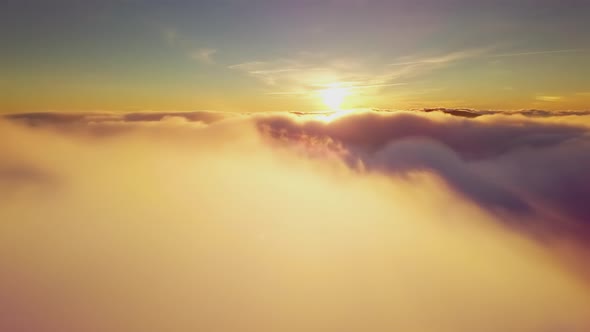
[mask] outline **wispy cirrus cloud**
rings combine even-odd
[[[331,87],[336,86],[360,92],[367,89],[377,89],[406,84],[398,79],[398,73],[393,71],[382,72],[378,67],[367,62],[355,59],[335,58],[302,54],[297,57],[266,61],[247,62],[230,66],[230,68],[247,74],[263,83],[267,88],[269,94],[278,95],[303,95]]]
[[[229,66],[229,68],[245,73],[258,80],[268,87],[269,94],[282,95],[301,95],[336,85],[347,89],[356,90],[360,93],[364,90],[380,89],[407,84],[406,79],[422,75],[455,62],[483,52],[481,49],[447,54],[441,56],[415,60],[405,60],[392,64],[383,63],[377,59],[366,58],[362,59],[355,58],[333,57],[303,53],[293,57],[273,60],[245,62]]]
[[[272,95],[302,95],[336,85],[361,92],[365,90],[378,89],[408,84],[407,80],[425,76],[435,71],[465,60],[485,55],[491,51],[489,46],[445,53],[433,56],[407,56],[398,58],[395,62],[388,63],[383,60],[369,57],[361,58],[332,57],[326,55],[303,52],[291,57],[269,60],[252,61],[232,65],[228,67],[247,74],[265,84]]]
[[[200,48],[190,53],[190,57],[195,60],[203,64],[211,64],[215,63],[215,58],[214,60],[215,53],[216,55],[218,51],[217,49],[209,48]]]
[[[158,26],[158,30],[161,36],[168,45],[173,46],[177,45],[179,41],[179,33],[177,29],[173,27],[169,26]]]
[[[463,60],[474,58],[489,58],[512,57],[531,56],[540,55],[561,54],[585,52],[585,49],[566,49],[552,50],[530,51],[499,53],[491,53],[498,47],[482,47],[484,48],[479,48],[456,51],[440,55],[420,58],[410,57],[406,57],[407,61],[394,62],[389,64],[391,66],[425,65],[440,65],[449,64]]]
[[[535,97],[536,100],[546,102],[555,102],[560,101],[564,98],[562,96],[552,95],[539,95]]]
[[[261,83],[266,90],[266,94],[278,96],[312,96],[317,92],[330,87],[346,88],[357,96],[366,97],[365,103],[372,98],[384,100],[382,93],[391,93],[391,100],[399,101],[415,93],[413,89],[403,88],[394,91],[393,87],[411,84],[417,84],[422,89],[432,90],[455,86],[447,81],[437,79],[443,70],[450,67],[459,68],[475,63],[487,64],[492,59],[498,60],[503,58],[560,55],[567,56],[585,51],[581,49],[538,50],[514,52],[500,52],[508,48],[498,45],[492,45],[427,54],[413,55],[399,57],[392,61],[370,56],[358,57],[333,56],[304,52],[283,58],[259,60],[240,63],[229,66],[229,68],[247,75]],[[565,100],[564,96],[541,95],[531,97],[541,102],[556,102]],[[440,104],[446,103],[451,105],[467,104],[463,98],[442,98],[438,96],[436,101]],[[412,104],[421,105],[420,99],[412,102]],[[374,96],[381,94],[379,98]]]
[[[172,26],[159,26],[159,32],[164,40],[171,48],[186,54],[190,58],[202,64],[215,64],[215,56],[219,51],[218,49],[210,47],[205,47],[198,42],[193,40],[176,28]]]
[[[456,51],[436,56],[432,56],[420,58],[412,57],[405,57],[406,61],[395,62],[387,65],[392,66],[403,66],[426,65],[447,65],[459,61],[480,56],[489,53],[491,48],[486,47],[484,48],[478,48]]]
[[[571,53],[577,53],[586,51],[583,49],[562,49],[560,50],[550,50],[534,51],[516,52],[510,53],[492,54],[487,56],[490,57],[517,57],[523,56],[546,55],[552,54]]]

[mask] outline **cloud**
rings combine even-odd
[[[543,96],[538,96],[537,95],[536,100],[547,102],[555,102],[559,101],[563,99],[563,97],[559,96],[551,96],[541,95]]]
[[[569,53],[574,53],[583,52],[586,50],[580,49],[569,49],[553,50],[533,51],[502,53],[490,53],[495,47],[483,47],[479,48],[467,49],[448,53],[437,56],[419,58],[413,57],[405,57],[405,61],[394,62],[388,65],[393,66],[422,65],[440,65],[449,64],[463,60],[474,58],[485,57],[490,58],[513,57],[543,55]]]
[[[560,50],[551,50],[537,51],[519,52],[496,54],[489,55],[489,57],[517,57],[521,56],[540,55],[556,54],[567,53],[574,53],[583,52],[586,50],[580,49],[564,49]]]
[[[177,29],[172,27],[160,27],[160,31],[165,41],[171,46],[176,46],[179,42],[179,33]]]
[[[437,56],[415,59],[415,58],[410,60],[406,56],[407,61],[397,62],[389,64],[389,66],[398,66],[421,65],[443,65],[483,55],[489,52],[490,48],[476,48],[474,49],[470,49],[459,51],[457,51]]]
[[[464,60],[484,56],[490,52],[490,47],[481,47],[455,51],[432,56],[410,56],[402,57],[391,63],[384,62],[380,59],[368,57],[364,58],[351,58],[304,52],[288,57],[268,60],[259,60],[240,63],[229,66],[229,69],[236,70],[247,74],[263,83],[272,95],[294,95],[305,96],[332,86],[337,85],[362,95],[373,91],[395,86],[408,84],[407,80],[421,77]]]
[[[581,239],[590,226],[584,197],[588,197],[588,115],[532,116],[471,110],[482,115],[470,119],[441,112],[362,112],[319,114],[233,114],[209,112],[75,113],[11,114],[0,119],[0,291],[0,330],[49,331],[299,331],[416,330],[428,332],[487,331],[532,332],[556,330],[582,332],[590,328],[590,283],[587,272],[587,242]]]
[[[112,122],[157,122],[169,118],[182,118],[188,121],[197,121],[206,123],[210,123],[238,115],[233,113],[206,111],[163,112],[155,112],[151,111],[149,112],[115,113],[116,112],[42,112],[20,113],[6,114],[3,118],[24,122],[30,125],[52,125],[77,124],[82,124]]]
[[[277,133],[292,140],[326,138],[340,143],[367,167],[395,173],[426,169],[441,175],[453,188],[490,209],[506,209],[513,212],[540,213],[535,207],[552,206],[552,213],[575,220],[579,227],[590,229],[590,211],[584,203],[572,197],[564,192],[576,193],[577,197],[588,195],[590,179],[577,170],[578,166],[584,169],[590,166],[584,155],[590,150],[590,141],[588,125],[556,122],[538,121],[524,115],[549,117],[547,113],[524,111],[505,114],[489,111],[471,111],[443,110],[460,117],[449,117],[442,115],[425,116],[415,112],[378,112],[356,113],[327,122],[311,121],[302,122],[287,118],[270,118],[259,124],[273,135]],[[537,174],[536,183],[522,183],[522,179],[528,178],[528,174]],[[556,117],[588,117],[588,112],[583,115],[566,115],[557,112]],[[563,195],[553,195],[548,192],[563,187]],[[537,161],[539,165],[525,163],[523,159]],[[575,159],[576,170],[572,169],[570,157]],[[545,165],[541,162],[545,158],[553,161]],[[566,185],[560,183],[560,179],[569,179]],[[531,158],[522,158],[521,154]],[[426,110],[429,114],[434,110]]]
[[[391,69],[374,63],[368,59],[362,60],[339,57],[331,57],[320,54],[301,53],[293,57],[264,61],[258,61],[246,62],[229,66],[230,69],[240,71],[249,75],[266,85],[269,94],[280,95],[307,95],[335,85],[362,94],[369,90],[376,90],[399,85],[403,85],[407,83],[399,80],[406,74],[406,68],[399,68]]]
[[[159,25],[158,28],[163,38],[169,46],[187,53],[188,57],[202,64],[211,64],[215,63],[215,55],[218,54],[218,50],[213,48],[203,47],[197,48],[194,46],[199,44],[193,40],[188,36],[176,28],[175,27]]]
[[[215,63],[214,55],[217,54],[218,50],[216,49],[206,48],[202,48],[192,52],[190,55],[194,60],[196,60],[201,63],[206,64],[210,64]]]

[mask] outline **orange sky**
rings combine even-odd
[[[343,87],[348,91],[338,108],[375,108],[398,109],[433,107],[455,107],[494,109],[588,109],[590,103],[589,24],[590,2],[571,0],[563,2],[523,0],[517,3],[425,0],[420,4],[408,0],[276,1],[178,1],[168,4],[145,1],[102,1],[98,3],[59,0],[48,2],[7,2],[0,14],[4,51],[0,56],[2,79],[0,112],[102,110],[110,111],[159,110],[277,111],[286,110],[308,111],[332,108],[321,95],[327,87]]]

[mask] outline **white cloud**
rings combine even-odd
[[[521,116],[482,115],[474,121],[432,113],[385,112],[354,113],[325,122],[322,117],[269,114],[234,116],[192,112],[142,114],[29,114],[0,119],[0,294],[0,330],[150,332],[171,331],[344,331],[348,330],[450,332],[486,331],[533,332],[555,329],[584,332],[590,329],[590,284],[562,259],[550,235],[536,240],[548,219],[512,214],[509,209],[497,215],[473,202],[470,197],[495,198],[483,176],[498,168],[511,177],[490,181],[493,186],[520,185],[558,195],[546,185],[587,175],[582,138],[589,127],[561,125],[553,119],[526,120]],[[559,243],[567,242],[567,223],[554,222]],[[458,192],[447,177],[477,190]],[[578,204],[585,210],[584,200],[571,195],[562,204]],[[485,154],[484,162],[471,162],[462,155]],[[394,170],[414,165],[419,167],[398,177]],[[588,255],[572,245],[581,262],[584,267]],[[479,176],[464,178],[463,171],[477,171]],[[364,157],[364,168],[350,158]],[[578,163],[561,163],[574,154]],[[512,198],[501,194],[496,204]],[[576,191],[585,190],[583,177]],[[417,134],[431,139],[411,140]],[[519,166],[534,165],[534,172]],[[535,198],[524,190],[523,198]]]

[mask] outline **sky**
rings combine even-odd
[[[69,332],[394,332],[590,332],[590,0],[204,0],[0,0],[0,331]]]
[[[4,0],[0,4],[0,59],[1,85],[0,112],[51,111],[123,111],[204,110],[253,112],[264,111],[305,111],[360,108],[401,109],[440,107],[512,110],[516,109],[583,110],[590,104],[590,37],[590,2],[582,0],[473,1],[469,0],[296,0],[265,0],[167,1],[133,0],[77,1]]]

